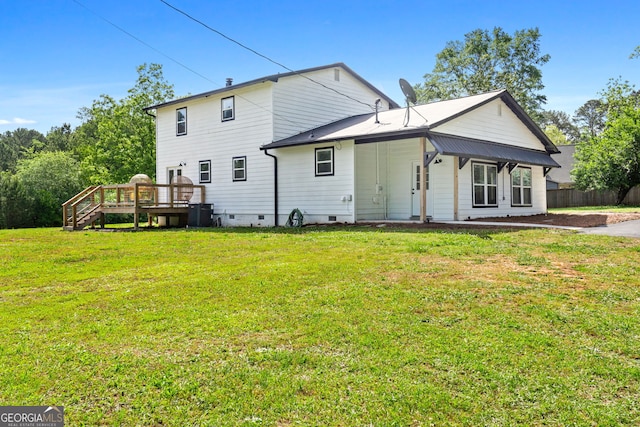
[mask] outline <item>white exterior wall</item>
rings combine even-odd
[[[353,141],[343,141],[338,143],[309,145],[271,150],[278,158],[279,224],[284,225],[291,211],[297,208],[304,214],[304,224],[313,223],[330,223],[329,216],[336,216],[336,222],[354,222],[354,146]],[[334,176],[315,176],[315,148],[325,148],[334,146]]]
[[[360,144],[355,146],[356,184],[355,192],[356,190],[355,204],[357,211],[357,215],[356,219],[360,221],[373,220],[382,220],[386,219],[387,184],[388,178],[387,168],[388,162],[388,143],[377,143],[375,144]]]
[[[274,111],[274,139],[279,140],[350,116],[374,112],[372,107],[379,96],[361,82],[341,68],[330,68],[304,74],[314,81],[298,76],[290,76],[281,78],[273,87]],[[357,102],[328,89],[312,81],[323,84],[362,102]],[[379,111],[387,110],[389,105],[382,101]],[[339,70],[339,81],[335,80],[335,69]]]
[[[543,174],[543,168],[539,166],[530,166],[532,173],[532,206],[528,207],[511,206],[511,177],[506,166],[497,176],[497,189],[498,207],[473,207],[472,165],[474,162],[496,164],[482,160],[475,160],[471,159],[459,172],[459,219],[461,220],[487,217],[514,216],[534,215],[547,212],[546,189],[546,180]]]
[[[190,178],[195,184],[199,184],[199,161],[211,160],[211,183],[203,184],[206,188],[206,203],[214,203],[214,213],[220,215],[224,225],[264,225],[273,223],[273,161],[258,148],[272,139],[271,92],[269,82],[246,90],[235,90],[235,119],[223,122],[221,118],[221,99],[232,95],[226,93],[157,109],[157,159],[156,174],[158,183],[167,183],[167,167],[177,167],[181,162],[186,163],[181,174]],[[246,156],[247,180],[233,182],[232,177],[232,157]],[[176,136],[176,109],[187,106],[187,135]],[[265,215],[265,220],[259,220],[258,215]],[[234,220],[229,219],[229,215],[236,215]]]
[[[500,98],[491,102],[433,129],[433,131],[443,133],[478,139],[525,148],[539,150],[544,150],[544,146]]]

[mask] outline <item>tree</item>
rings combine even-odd
[[[26,226],[50,226],[61,225],[61,205],[70,198],[81,190],[83,186],[80,180],[80,171],[78,162],[65,152],[42,152],[35,155],[31,158],[21,160],[18,164],[15,177],[17,181],[16,188],[18,192],[22,191],[22,195],[25,205],[29,207],[28,218],[24,221]]]
[[[24,128],[19,128],[12,131],[8,131],[0,135],[0,171],[14,171],[17,163],[20,159],[30,154],[40,151],[45,145],[46,138],[39,132],[35,130],[31,130]]]
[[[31,202],[27,197],[27,193],[23,186],[15,176],[8,172],[0,172],[0,229],[26,227],[31,225]]]
[[[604,128],[606,117],[606,111],[605,106],[601,100],[593,99],[588,101],[576,110],[574,116],[574,120],[577,124],[580,130],[581,134],[587,137],[594,137],[601,133]]]
[[[604,96],[604,102],[608,107],[605,127],[601,134],[578,144],[575,155],[576,161],[572,174],[578,188],[583,189],[605,189],[617,191],[617,203],[621,204],[631,188],[640,184],[640,101],[638,95],[628,83],[617,80],[611,80]]]
[[[548,131],[550,128],[555,137],[559,137],[558,133],[564,137],[564,144],[568,144],[575,143],[579,138],[580,134],[578,129],[571,118],[566,112],[555,110],[546,110],[541,113],[539,125],[544,129],[548,136],[550,136]]]
[[[546,97],[539,93],[544,87],[540,67],[549,61],[550,55],[540,53],[540,33],[538,28],[517,31],[512,35],[507,34],[502,28],[496,27],[491,31],[478,29],[466,34],[464,41],[450,41],[436,57],[436,64],[432,72],[425,75],[425,82],[415,87],[419,100],[425,102],[444,100],[467,95],[472,95],[497,89],[506,88],[512,95],[534,119],[538,119],[542,104],[546,103]]]
[[[563,132],[559,130],[557,126],[553,124],[549,124],[551,125],[546,126],[544,130],[545,133],[549,138],[556,146],[561,145],[565,145],[570,144],[567,139],[567,138]]]
[[[83,157],[82,164],[83,176],[87,182],[95,184],[118,183],[128,182],[132,175],[142,173],[155,177],[155,123],[153,117],[145,113],[143,108],[169,100],[174,96],[173,87],[164,80],[161,64],[143,64],[137,68],[138,78],[135,86],[128,91],[128,96],[121,100],[117,100],[107,95],[101,95],[91,106],[80,110],[79,117],[83,122],[76,131],[80,146],[78,149]]]

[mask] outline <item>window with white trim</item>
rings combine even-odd
[[[233,157],[232,162],[232,173],[233,181],[246,181],[247,177],[246,162],[246,155],[241,157]]]
[[[224,98],[221,100],[222,116],[222,121],[227,121],[235,119],[234,106],[235,102],[233,96],[230,97]]]
[[[473,163],[472,168],[473,178],[473,207],[497,207],[497,165],[478,163]]]
[[[532,206],[532,172],[531,168],[516,167],[511,173],[512,193],[512,206]]]
[[[176,110],[176,136],[187,135],[187,108],[183,107]]]
[[[207,160],[203,161],[199,161],[199,182],[202,183],[211,183],[211,160]]]
[[[327,176],[334,175],[334,147],[328,147],[326,148],[315,148],[315,176]]]

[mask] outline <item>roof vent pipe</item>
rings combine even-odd
[[[379,104],[381,103],[381,99],[379,97],[375,102],[375,123],[378,124],[379,124],[378,115]]]
[[[226,78],[226,87],[228,87],[232,86],[233,82],[233,78]]]

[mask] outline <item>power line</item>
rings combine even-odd
[[[102,20],[140,43],[194,74],[215,85],[220,85],[220,82],[215,82],[207,77],[196,71],[179,61],[168,55],[137,37],[123,28],[89,8],[77,0],[72,0],[72,1]],[[273,111],[246,98],[232,90],[231,93],[251,104],[280,118],[301,129],[306,130],[306,127],[289,119],[288,117],[280,115]]]
[[[376,108],[370,104],[364,102],[352,97],[313,79],[290,68],[255,50],[217,30],[213,28],[184,11],[176,7],[164,0],[159,0],[164,4],[170,8],[218,35],[256,55],[290,72],[300,76],[310,81],[349,99],[356,102],[369,107],[373,110]]]

